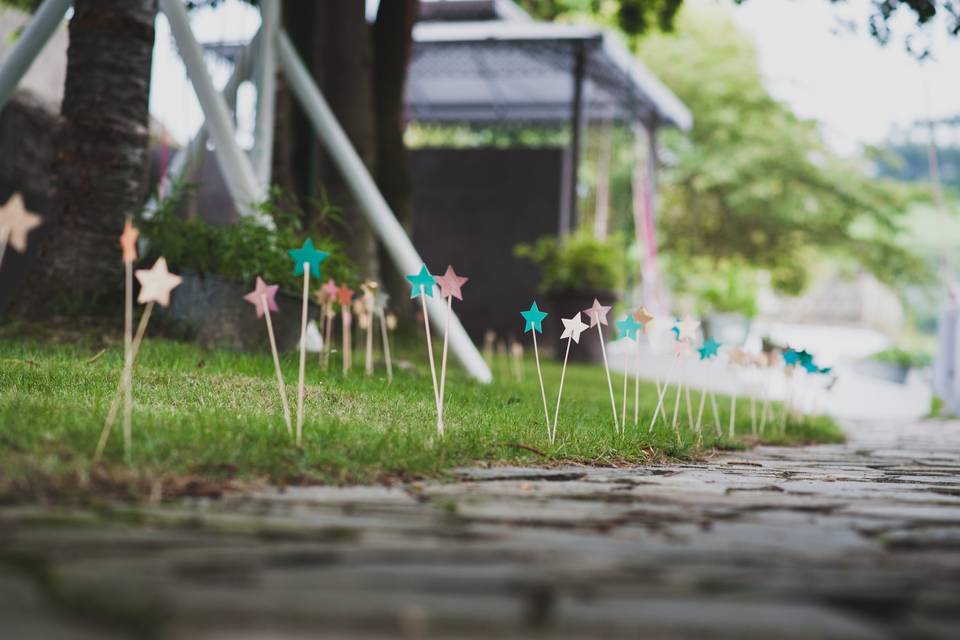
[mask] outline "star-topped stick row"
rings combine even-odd
[[[324,371],[328,370],[329,362],[329,356],[331,348],[332,318],[336,315],[330,313],[335,300],[337,288],[336,282],[331,278],[318,289],[314,295],[316,300],[321,307],[320,328],[320,332],[322,339],[322,346],[318,355],[318,362]]]
[[[555,442],[561,400],[565,376],[565,372],[572,342],[579,344],[580,337],[583,331],[587,329],[588,325],[581,320],[581,313],[577,312],[571,319],[561,319],[564,328],[560,337],[567,340],[564,359],[562,368],[554,419],[552,429],[549,434],[551,444]]]
[[[658,417],[665,408],[664,403],[671,381],[671,374],[676,373],[677,393],[674,404],[674,413],[672,421],[672,426],[679,445],[681,441],[678,423],[678,416],[683,385],[682,371],[678,371],[678,364],[685,363],[686,359],[693,353],[691,343],[695,336],[700,323],[687,315],[671,329],[676,338],[674,345],[674,361],[664,380],[663,385],[658,393],[658,402],[648,430],[652,431]],[[688,419],[692,422],[692,403],[688,399]]]
[[[616,404],[608,362],[605,347],[605,340],[603,335],[602,326],[608,325],[607,315],[612,307],[601,305],[599,301],[595,299],[593,305],[588,309],[582,312],[589,318],[589,328],[596,326],[607,379],[615,428],[615,433],[619,433],[620,429],[616,408]]]
[[[552,437],[552,433],[543,380],[536,337],[538,332],[542,334],[542,323],[548,314],[540,310],[535,300],[527,311],[521,311],[521,315],[524,320],[524,333],[530,332],[532,335],[538,379],[540,386],[548,437]]]
[[[7,244],[20,253],[26,253],[29,233],[42,224],[42,218],[38,215],[27,210],[22,195],[15,192],[0,209],[0,265],[1,267]]]
[[[438,435],[443,436],[444,430],[440,401],[440,397],[433,351],[428,308],[425,297],[432,297],[436,281],[424,264],[418,273],[405,276],[411,285],[410,299],[419,297],[421,301],[429,361],[437,415],[436,423]]]
[[[127,445],[127,449],[132,436],[132,368],[131,363],[133,328],[133,264],[137,259],[137,241],[139,237],[139,232],[133,224],[130,218],[126,218],[124,229],[119,240],[124,268],[125,293],[124,316],[124,369],[125,375],[123,379],[124,393],[124,408],[123,429],[124,441]]]
[[[450,323],[452,312],[452,302],[453,298],[463,301],[461,288],[466,284],[469,278],[457,275],[452,266],[448,265],[444,275],[434,277],[440,288],[440,296],[447,299],[443,346],[442,351],[439,396],[439,412],[441,425],[443,421],[445,402],[445,382],[446,374]]]
[[[633,341],[636,348],[639,342],[638,331],[644,327],[637,321],[632,314],[627,314],[623,319],[616,321],[616,325],[621,337]],[[624,374],[622,402],[621,425],[625,428],[626,422],[627,392],[629,377],[629,349],[624,349]],[[635,353],[635,359],[639,361],[639,353],[638,349],[634,349]]]
[[[254,305],[257,318],[264,317],[267,329],[271,352],[274,363],[284,420],[289,437],[293,435],[291,416],[274,332],[271,317],[271,313],[280,311],[276,302],[276,296],[278,289],[278,285],[268,285],[261,277],[257,276],[254,290],[244,296],[244,300]]]
[[[718,408],[715,394],[711,391],[708,392],[706,385],[701,391],[695,429],[699,437],[702,437],[702,419],[705,407],[705,401],[709,394],[715,425],[716,437],[722,436],[722,430]],[[701,361],[706,361],[717,357],[720,343],[709,336],[697,350],[696,350]]]
[[[310,275],[320,279],[320,264],[328,257],[329,253],[315,249],[312,239],[307,238],[300,248],[287,250],[294,263],[293,276],[303,275],[303,281],[299,369],[297,399],[297,414],[296,444],[299,448],[302,442],[303,412],[305,389],[304,379],[305,375],[309,290]]]
[[[131,377],[134,364],[155,304],[165,307],[169,306],[171,291],[182,283],[182,277],[169,272],[166,259],[161,256],[150,269],[140,269],[135,271],[135,276],[140,285],[140,289],[137,299],[138,303],[146,305],[135,335],[132,341],[129,361],[125,365],[121,380]],[[94,458],[94,464],[98,462],[109,438],[116,417],[117,403],[114,403],[111,407],[104,425]],[[131,443],[125,441],[125,450],[128,460]]]

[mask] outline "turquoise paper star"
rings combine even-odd
[[[701,347],[697,349],[701,360],[705,360],[717,356],[720,343],[712,338],[707,338]]]
[[[316,249],[311,239],[307,238],[301,248],[288,250],[288,254],[295,263],[293,274],[295,276],[303,275],[304,271],[304,264],[309,264],[310,272],[313,277],[320,278],[320,264],[329,256],[329,252],[320,251]]]
[[[425,264],[423,265],[419,273],[405,276],[407,280],[411,283],[411,290],[410,299],[415,298],[423,293],[427,296],[433,297],[433,288],[436,283],[435,279],[429,272]]]
[[[531,330],[542,333],[542,321],[548,314],[539,310],[536,302],[534,301],[529,310],[520,312],[525,321],[524,333],[532,331]]]
[[[642,329],[643,325],[638,322],[633,318],[632,314],[627,314],[622,320],[616,321],[616,325],[621,336],[636,340],[638,330]]]
[[[808,373],[813,374],[819,373],[819,367],[815,364],[812,359],[802,361],[801,365]]]
[[[791,348],[788,348],[783,351],[782,355],[784,362],[786,366],[796,366],[798,362],[799,356],[798,352]]]
[[[679,341],[680,332],[680,328],[676,326],[675,326],[671,328],[671,332],[675,335],[675,339]]]

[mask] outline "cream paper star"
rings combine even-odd
[[[647,333],[655,318],[649,312],[645,306],[641,306],[638,310],[634,311],[633,316],[636,321],[643,325],[642,333]]]
[[[697,330],[699,329],[701,323],[695,320],[688,314],[686,314],[681,322],[677,323],[677,340],[682,341],[688,340],[691,341],[695,339]]]
[[[580,336],[583,331],[589,328],[587,324],[582,322],[580,311],[573,318],[567,319],[561,319],[564,329],[560,339],[571,338],[574,342],[579,343]]]
[[[182,278],[168,271],[167,263],[165,257],[160,257],[151,269],[140,269],[135,272],[136,277],[141,286],[138,298],[138,303],[155,302],[164,307],[169,306],[171,291],[182,283]]]
[[[27,211],[21,193],[14,193],[0,209],[0,240],[5,239],[13,249],[21,253],[26,252],[28,235],[34,229],[42,225],[42,218],[38,215]]]

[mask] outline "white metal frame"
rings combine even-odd
[[[418,270],[423,261],[382,195],[281,26],[278,0],[261,0],[262,24],[257,40],[248,45],[227,87],[221,93],[216,90],[204,63],[202,50],[191,29],[186,10],[181,0],[159,0],[159,8],[166,16],[205,117],[204,125],[181,158],[176,158],[172,164],[180,174],[204,151],[207,134],[213,140],[227,186],[238,212],[248,216],[255,211],[254,205],[264,199],[270,181],[276,71],[285,73],[293,93],[306,113],[316,134],[340,171],[370,224],[399,270],[412,273]],[[0,67],[0,109],[4,106],[23,76],[63,19],[71,5],[71,0],[44,0]],[[229,104],[238,84],[249,77],[251,60],[258,95],[254,150],[250,158],[239,146]],[[490,370],[456,316],[452,314],[449,328],[451,350],[471,376],[483,382],[493,380]],[[445,312],[439,300],[430,298],[431,321],[442,332]]]

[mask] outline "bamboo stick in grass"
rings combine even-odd
[[[443,422],[445,403],[445,389],[450,321],[452,313],[452,300],[455,298],[462,301],[462,288],[470,278],[457,275],[452,266],[448,265],[446,272],[442,275],[434,277],[440,288],[440,296],[447,300],[443,345],[441,363],[441,371],[439,389],[439,412],[441,425]]]
[[[622,319],[615,322],[616,326],[621,337],[627,340],[627,346],[624,350],[624,377],[622,401],[621,425],[625,429],[626,421],[627,393],[629,375],[629,355],[631,350],[629,346],[631,339],[635,344],[638,339],[638,331],[643,327],[632,314],[628,314]]]
[[[520,312],[524,320],[524,333],[531,332],[532,336],[534,348],[536,366],[543,404],[548,440],[552,433],[543,380],[536,337],[537,333],[542,333],[542,321],[546,318],[548,314],[540,310],[535,300],[528,310]]]
[[[276,296],[278,289],[278,285],[268,285],[259,275],[256,279],[255,289],[244,296],[245,300],[254,306],[258,318],[264,317],[275,370],[285,425],[289,436],[293,436],[291,416],[274,332],[270,313],[279,311],[276,301]]]
[[[568,359],[572,342],[579,344],[579,340],[582,332],[590,326],[581,321],[581,313],[578,312],[575,316],[569,319],[561,319],[564,329],[561,335],[561,339],[567,339],[564,359],[562,367],[557,402],[555,408],[555,415],[552,428],[549,433],[549,437],[551,444],[555,442],[560,406]]]
[[[429,313],[425,297],[432,297],[436,280],[429,272],[426,265],[422,265],[421,270],[416,274],[405,276],[411,285],[411,299],[419,297],[422,307],[427,348],[437,416],[436,425],[438,435],[443,436],[444,432],[436,370],[432,346],[432,339],[430,329]]]
[[[605,340],[603,335],[602,326],[608,325],[607,315],[612,307],[602,305],[595,298],[592,307],[582,312],[588,317],[590,328],[597,327],[597,332],[600,343],[604,366],[606,374],[614,424],[616,434],[620,431],[618,418],[616,404],[605,346]]]
[[[171,291],[182,283],[182,277],[169,272],[165,258],[160,257],[150,269],[136,270],[135,275],[140,285],[140,291],[137,299],[138,303],[146,305],[136,334],[131,343],[130,356],[125,363],[121,376],[120,389],[128,379],[132,386],[132,373],[135,356],[139,349],[155,304],[165,307],[169,306]],[[98,462],[111,432],[116,416],[116,400],[112,405],[104,425],[94,458],[94,464]],[[132,434],[130,440],[125,441],[125,457],[129,462],[132,445]],[[118,400],[119,394],[115,394],[115,399]]]
[[[314,245],[312,239],[307,238],[299,249],[291,249],[287,251],[294,263],[293,276],[303,275],[303,281],[300,344],[297,398],[297,412],[296,445],[301,447],[302,439],[305,386],[304,386],[306,351],[306,337],[308,314],[310,276],[320,279],[320,264],[329,256],[327,252],[317,250]]]

